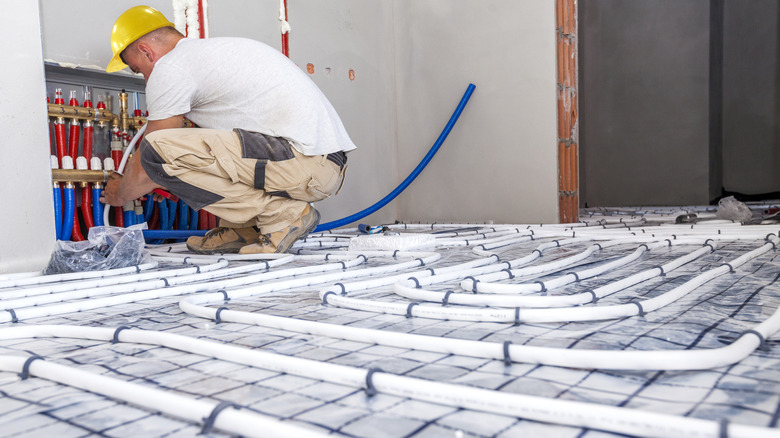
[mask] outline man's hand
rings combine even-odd
[[[150,179],[143,168],[140,159],[140,154],[139,150],[141,146],[140,144],[135,152],[126,163],[126,167],[123,176],[115,172],[111,173],[99,201],[115,206],[122,206],[131,201],[151,192],[156,188],[162,188]],[[183,117],[181,115],[161,120],[149,121],[146,131],[146,135],[158,130],[181,127]],[[155,196],[156,201],[160,196]]]
[[[112,172],[110,173],[104,189],[100,198],[100,202],[114,206],[123,206],[126,202],[119,196],[120,186],[122,179],[122,175],[116,172]]]

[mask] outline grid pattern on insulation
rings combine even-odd
[[[500,361],[369,344],[234,323],[220,323],[183,314],[177,304],[181,297],[172,297],[32,320],[23,324],[60,324],[117,327],[122,325],[181,334],[291,356],[368,369],[377,367],[395,374],[500,391],[608,405],[761,426],[776,426],[780,409],[780,351],[773,340],[738,364],[712,370],[675,372],[602,371],[516,363],[508,366]],[[610,434],[433,404],[384,394],[367,397],[363,390],[299,376],[282,374],[161,347],[67,339],[0,340],[0,354],[32,353],[59,363],[196,398],[232,401],[242,407],[338,436],[383,437],[496,436],[605,436]],[[299,288],[232,300],[227,306],[234,309],[379,330],[476,340],[564,348],[657,350],[670,349],[718,348],[732,341],[739,333],[764,320],[778,305],[780,263],[775,252],[769,252],[730,274],[721,276],[655,313],[612,321],[533,324],[510,324],[436,320],[351,310],[322,304],[317,294],[320,287]],[[20,380],[16,374],[0,373],[0,436],[192,436],[200,432],[200,426],[38,378]],[[667,274],[604,298],[598,304],[624,303],[639,297],[652,297],[669,290],[700,273],[757,247],[757,241],[722,242],[718,250]],[[582,282],[571,284],[554,293],[577,293],[661,264],[694,250],[694,245],[651,250],[634,263]],[[447,266],[476,258],[469,247],[439,247],[442,259],[433,266]],[[580,268],[597,266],[631,252],[637,245],[619,245],[579,263]],[[348,294],[383,301],[409,302],[386,286]],[[496,250],[505,260],[524,256],[538,246],[539,240]],[[545,251],[545,261],[568,256],[589,246],[585,243]],[[459,280],[429,286],[432,291],[457,288]],[[391,258],[370,258],[368,267],[397,262]],[[544,280],[561,273],[531,279]]]

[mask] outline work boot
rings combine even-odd
[[[312,206],[309,203],[296,221],[282,230],[272,233],[259,236],[259,242],[242,247],[238,253],[242,254],[279,253],[285,253],[296,241],[310,233],[318,225],[320,218],[319,212]]]
[[[209,231],[202,237],[196,236],[192,236],[187,239],[186,244],[187,248],[191,251],[200,254],[231,253],[237,253],[243,247],[260,241],[258,230],[252,227],[244,228],[235,228],[219,227]]]

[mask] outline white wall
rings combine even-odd
[[[396,76],[398,107],[398,163],[403,178],[418,163],[438,136],[469,83],[476,84],[476,90],[460,120],[429,166],[401,197],[400,216],[403,220],[430,222],[494,221],[498,223],[557,222],[557,144],[555,2],[544,0],[525,1],[507,0],[396,0],[395,5]]]
[[[124,11],[140,3],[128,0],[115,1],[93,0],[40,0],[40,16],[42,30],[44,58],[61,63],[93,68],[103,71],[111,58],[110,34],[115,20]],[[158,9],[173,21],[172,1],[168,0],[146,0],[142,3]],[[130,72],[126,69],[125,74]]]
[[[394,84],[393,0],[345,0],[324,2],[320,0],[288,0],[289,18],[294,27],[290,37],[290,58],[305,70],[308,63],[314,66],[312,78],[329,98],[340,115],[349,134],[358,149],[349,154],[349,167],[344,187],[339,195],[317,205],[324,212],[323,221],[338,219],[360,211],[384,197],[404,178],[398,174],[396,158],[397,141],[396,122],[396,90]],[[391,223],[400,216],[395,201],[362,221],[362,223]],[[354,80],[350,79],[349,70],[354,70]]]
[[[555,222],[557,218],[555,51],[555,7],[552,1],[471,0],[288,0],[289,18],[293,29],[290,40],[291,57],[304,71],[310,62],[314,67],[313,79],[334,104],[358,149],[350,155],[350,167],[345,187],[337,197],[319,203],[325,221],[340,218],[369,206],[391,191],[420,161],[439,134],[470,81],[478,87],[460,121],[432,163],[398,200],[361,222],[380,223],[402,220],[438,221]],[[44,59],[102,69],[110,58],[109,34],[115,18],[136,1],[40,0]],[[211,36],[247,36],[280,48],[277,0],[233,0],[229,2],[210,2],[209,20]],[[147,1],[172,19],[172,8],[170,0]],[[354,80],[349,78],[349,69],[355,72]]]
[[[47,128],[47,113],[43,69],[38,2],[9,2],[0,16],[0,37],[5,42],[0,48],[0,55],[4,61],[0,74],[0,130],[3,134],[0,144],[2,155],[0,162],[0,197],[5,205],[0,236],[0,273],[43,269],[48,260],[55,240],[53,213],[51,174],[49,163]]]

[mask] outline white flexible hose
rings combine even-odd
[[[61,304],[54,304],[43,306],[30,305],[34,300],[24,302],[25,307],[20,308],[6,307],[6,312],[0,311],[0,323],[4,322],[70,313],[165,297],[177,296],[185,294],[243,286],[239,289],[231,290],[231,296],[242,297],[283,290],[290,288],[317,285],[366,276],[388,273],[434,262],[441,257],[439,253],[431,252],[398,252],[395,257],[414,258],[412,261],[388,266],[383,266],[358,270],[343,270],[365,262],[368,256],[379,254],[387,257],[387,252],[369,252],[355,253],[353,261],[301,267],[221,280],[217,281],[187,285],[188,280],[176,278],[169,279],[162,277],[149,288],[145,283],[142,291]],[[78,291],[81,298],[120,292],[125,292],[125,288],[134,288],[133,284],[115,286],[107,288]],[[316,276],[295,278],[284,281],[269,282],[269,280],[325,272],[332,272]],[[289,255],[286,257],[264,262],[271,266],[285,261],[296,256]],[[326,254],[320,258],[326,259]],[[175,283],[180,285],[170,286]]]
[[[119,166],[115,171],[121,175],[125,167],[126,163],[134,148],[137,142],[144,133],[148,125],[148,123],[141,126],[132,139],[125,150],[121,161],[120,162]],[[109,204],[105,204],[103,215],[103,221],[105,225],[109,225],[109,212],[111,207]]]
[[[570,321],[593,321],[620,318],[644,314],[658,309],[680,298],[705,283],[719,276],[733,271],[744,263],[773,249],[780,241],[777,236],[772,236],[767,243],[717,268],[711,269],[679,286],[657,297],[621,305],[542,309],[495,309],[442,307],[422,304],[411,306],[407,303],[381,302],[347,297],[335,294],[328,294],[332,289],[322,289],[319,294],[324,303],[356,310],[402,315],[409,315],[426,318],[484,322],[503,322],[530,323]]]
[[[224,270],[219,269],[225,268],[229,263],[225,260],[220,261],[213,261],[208,265],[196,266],[160,271],[147,272],[136,274],[127,274],[119,276],[103,277],[97,279],[77,282],[71,281],[26,288],[20,288],[8,290],[0,290],[0,298],[5,304],[5,300],[40,295],[57,294],[63,292],[112,286],[121,284],[134,283],[152,279],[158,279],[162,276],[169,277],[176,277],[209,272],[219,270],[218,275],[227,275]]]
[[[154,261],[140,265],[99,271],[87,271],[27,277],[11,278],[0,282],[0,288],[7,288],[23,286],[38,285],[67,281],[101,278],[105,278],[124,275],[152,269],[158,266],[158,262]]]
[[[715,437],[723,431],[730,437],[760,438],[778,436],[776,429],[729,423],[725,432],[719,422],[611,406],[503,392],[396,375],[377,370],[369,370],[293,357],[187,337],[171,333],[129,329],[119,331],[103,328],[64,326],[34,326],[0,329],[0,339],[17,339],[27,337],[69,337],[109,341],[115,337],[118,341],[161,346],[278,372],[359,388],[370,387],[377,392],[449,406],[544,422],[608,431],[636,436]],[[103,376],[96,375],[42,360],[36,360],[28,364],[30,374],[115,398],[192,421],[207,417],[214,410],[215,404],[196,400]],[[216,418],[215,427],[249,436],[285,436],[281,432],[303,437],[296,426],[270,421],[276,433],[254,430],[264,418],[235,409],[229,408]],[[26,357],[0,356],[0,369],[18,372],[22,370]],[[780,329],[780,317],[776,321],[757,327],[767,331]]]
[[[30,375],[127,402],[154,412],[161,412],[190,422],[201,423],[217,408],[218,403],[187,397],[171,392],[157,389],[85,371],[44,360],[35,360],[27,365]],[[259,437],[323,437],[324,435],[309,429],[282,422],[274,418],[230,406],[220,412],[213,424],[214,428],[242,436]],[[22,372],[30,356],[0,356],[0,370],[10,372]]]
[[[568,295],[543,296],[539,295],[525,296],[503,295],[486,295],[459,293],[450,293],[448,297],[446,292],[433,291],[416,288],[412,281],[406,280],[396,283],[393,288],[394,292],[403,297],[416,300],[441,303],[446,297],[449,304],[461,304],[475,306],[516,307],[544,308],[573,306],[591,303],[609,294],[641,282],[670,272],[682,265],[711,252],[710,247],[704,247],[694,252],[678,258],[664,265],[637,273],[618,282],[611,283],[588,292]],[[597,274],[583,274],[575,272],[563,275],[560,279],[565,280],[552,285],[550,281],[544,282],[547,289],[552,289],[562,283],[566,284],[591,277]],[[428,283],[434,278],[430,278],[424,283]],[[618,287],[613,283],[619,283]]]

